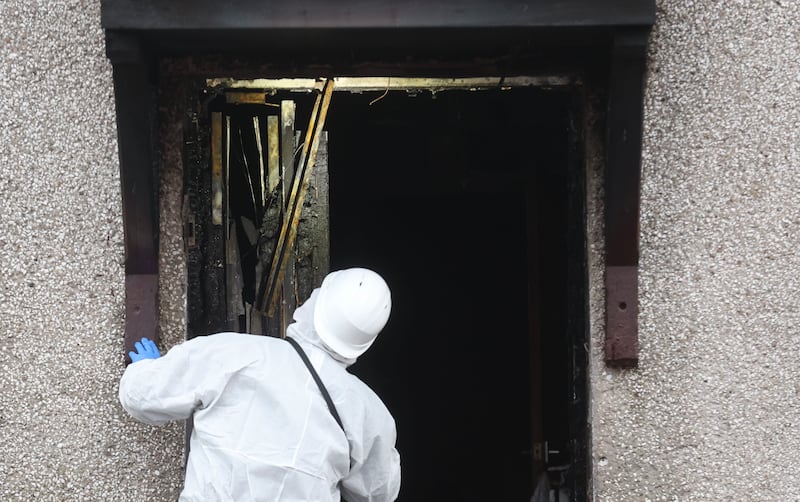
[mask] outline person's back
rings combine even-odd
[[[236,333],[224,333],[197,338],[173,348],[162,358],[138,362],[129,366],[120,384],[120,400],[127,411],[138,420],[157,425],[194,414],[194,426],[182,500],[339,501],[341,495],[350,502],[395,500],[399,491],[400,477],[399,455],[394,447],[396,436],[394,420],[377,395],[345,368],[355,360],[345,358],[328,347],[315,332],[313,321],[315,294],[295,314],[295,323],[290,325],[287,335],[298,341],[326,387],[341,418],[344,431],[335,420],[311,374],[294,348],[286,340]]]

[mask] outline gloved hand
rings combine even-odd
[[[161,355],[154,342],[145,337],[135,343],[136,352],[129,352],[129,356],[132,362],[137,362],[143,359],[158,359]]]

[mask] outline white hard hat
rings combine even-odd
[[[330,273],[324,279],[319,292],[314,311],[314,328],[324,343],[338,354],[346,358],[357,358],[370,347],[387,322],[391,311],[391,294],[388,286],[382,277],[375,272],[364,268],[351,268]]]

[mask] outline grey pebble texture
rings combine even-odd
[[[593,369],[592,373],[595,495],[601,501],[800,501],[800,196],[800,3],[794,0],[756,1],[658,1],[657,24],[651,38],[645,113],[641,214],[640,325],[641,360],[638,371],[607,370],[602,364],[602,257],[597,236],[592,249]],[[597,234],[599,210],[591,216]],[[597,209],[598,188],[591,206]]]
[[[98,0],[0,0],[0,499],[11,501],[176,500],[181,485],[183,432],[180,423],[157,429],[133,422],[117,403],[118,381],[123,371],[124,259],[120,188],[111,67],[105,55]],[[162,328],[168,344],[176,337],[174,309],[168,308]]]
[[[599,501],[800,501],[800,277],[800,88],[800,4],[797,0],[721,1],[658,0],[658,20],[652,35],[645,111],[641,232],[640,315],[641,365],[636,371],[609,370],[603,366],[602,214],[599,154],[589,156],[589,219],[592,326],[592,449],[595,499]],[[0,0],[0,499],[14,501],[175,500],[181,487],[183,430],[179,423],[158,429],[133,422],[118,405],[116,392],[123,369],[124,257],[112,79],[100,24],[99,0]],[[165,148],[162,169],[160,309],[164,350],[182,339],[185,291],[180,222],[180,153]],[[167,126],[161,133],[171,145],[179,131]],[[598,152],[599,137],[590,137],[590,151]]]

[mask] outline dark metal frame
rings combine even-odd
[[[647,32],[638,30],[616,32],[611,49],[611,63],[609,72],[605,177],[604,183],[605,191],[606,300],[606,330],[605,357],[608,365],[623,367],[634,367],[638,365],[639,346],[638,341],[638,273],[639,251],[639,205],[642,131],[642,103],[646,65]]]
[[[107,54],[113,65],[120,168],[122,190],[125,251],[126,326],[125,331],[125,354],[134,349],[133,344],[144,335],[157,340],[158,246],[158,176],[156,128],[156,104],[154,60],[145,53],[138,37],[131,35],[112,35],[107,38]]]
[[[637,300],[639,196],[642,114],[647,38],[655,17],[655,0],[543,0],[532,4],[504,0],[437,0],[423,3],[407,1],[244,0],[222,3],[209,0],[102,0],[102,23],[106,33],[107,54],[112,63],[116,102],[126,250],[126,352],[141,335],[157,338],[158,232],[158,161],[156,133],[156,103],[157,62],[164,57],[190,57],[201,66],[204,60],[256,62],[250,67],[286,75],[302,71],[315,77],[336,72],[358,76],[367,61],[371,72],[383,69],[385,75],[413,73],[431,76],[451,76],[463,68],[503,75],[521,68],[528,72],[602,75],[606,80],[600,86],[607,99],[605,157],[605,210],[607,317],[606,364],[631,368],[638,363]],[[305,62],[302,70],[298,70],[297,60]]]

